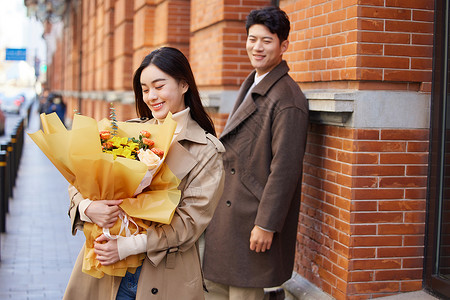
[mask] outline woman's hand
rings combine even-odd
[[[259,226],[254,226],[253,230],[251,231],[250,242],[250,250],[254,251],[258,253],[261,252],[265,252],[265,251],[270,249],[271,247],[272,242],[274,233],[269,231],[264,230],[258,227]]]
[[[110,265],[115,263],[120,260],[118,251],[117,240],[110,240],[103,234],[97,238],[94,243],[94,251],[96,255],[96,259],[104,266]],[[105,241],[107,243],[101,243]]]
[[[96,224],[100,227],[105,228],[109,228],[113,227],[116,221],[121,210],[119,206],[124,200],[96,200],[91,203],[85,210],[85,215]]]

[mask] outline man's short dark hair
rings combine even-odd
[[[288,39],[290,28],[290,22],[288,17],[286,13],[277,7],[273,6],[269,6],[258,10],[252,10],[247,17],[246,26],[247,34],[248,36],[249,29],[252,25],[259,24],[266,26],[272,34],[276,34],[281,42]]]

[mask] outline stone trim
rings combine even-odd
[[[333,298],[324,292],[312,283],[297,273],[293,272],[292,278],[285,282],[282,286],[285,291],[286,299],[293,300],[333,300]]]
[[[310,120],[316,123],[354,128],[381,128],[428,129],[430,121],[430,106],[431,94],[411,91],[392,91],[374,90],[370,91],[348,90],[308,90],[303,92],[308,99],[310,111]],[[232,90],[219,91],[215,90],[207,90],[200,93],[204,107],[213,108],[216,113],[231,113],[238,91]],[[123,104],[134,104],[134,93],[130,91],[88,91],[84,92],[72,91],[59,91],[64,96],[78,98],[112,102],[117,101]]]
[[[323,124],[343,126],[353,128],[384,128],[425,129],[429,128],[430,116],[430,104],[431,98],[431,94],[411,91],[386,91],[382,90],[362,91],[358,90],[348,91],[326,91],[328,90],[314,91],[303,91],[309,102],[311,121]]]
[[[123,104],[134,104],[134,92],[130,91],[110,91],[81,91],[83,92],[75,91],[57,91],[65,97],[81,98],[84,99],[97,100],[111,102],[119,102]]]

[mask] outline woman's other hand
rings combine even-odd
[[[98,200],[94,201],[86,208],[85,213],[87,217],[100,227],[105,228],[109,228],[113,227],[118,217],[121,210],[119,206],[124,200]]]
[[[103,234],[97,238],[94,243],[94,251],[96,255],[96,259],[104,266],[110,265],[115,263],[120,260],[118,251],[117,240],[110,240]],[[107,243],[102,243],[105,242]]]

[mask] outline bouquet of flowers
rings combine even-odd
[[[109,266],[103,266],[96,260],[93,248],[94,240],[103,233],[112,238],[134,234],[144,233],[151,221],[169,224],[182,194],[177,188],[180,181],[170,170],[164,162],[174,135],[176,123],[169,114],[161,125],[152,124],[119,122],[104,119],[98,122],[91,118],[76,114],[74,118],[71,130],[67,130],[55,113],[47,115],[41,113],[42,130],[29,135],[65,178],[71,184],[86,198],[93,200],[105,200],[124,199],[120,206],[124,213],[112,228],[105,230],[92,223],[85,223],[83,230],[86,237],[83,272],[98,278],[106,274],[116,276],[124,276],[127,271],[134,272],[135,268],[141,265],[145,255],[134,255]]]

